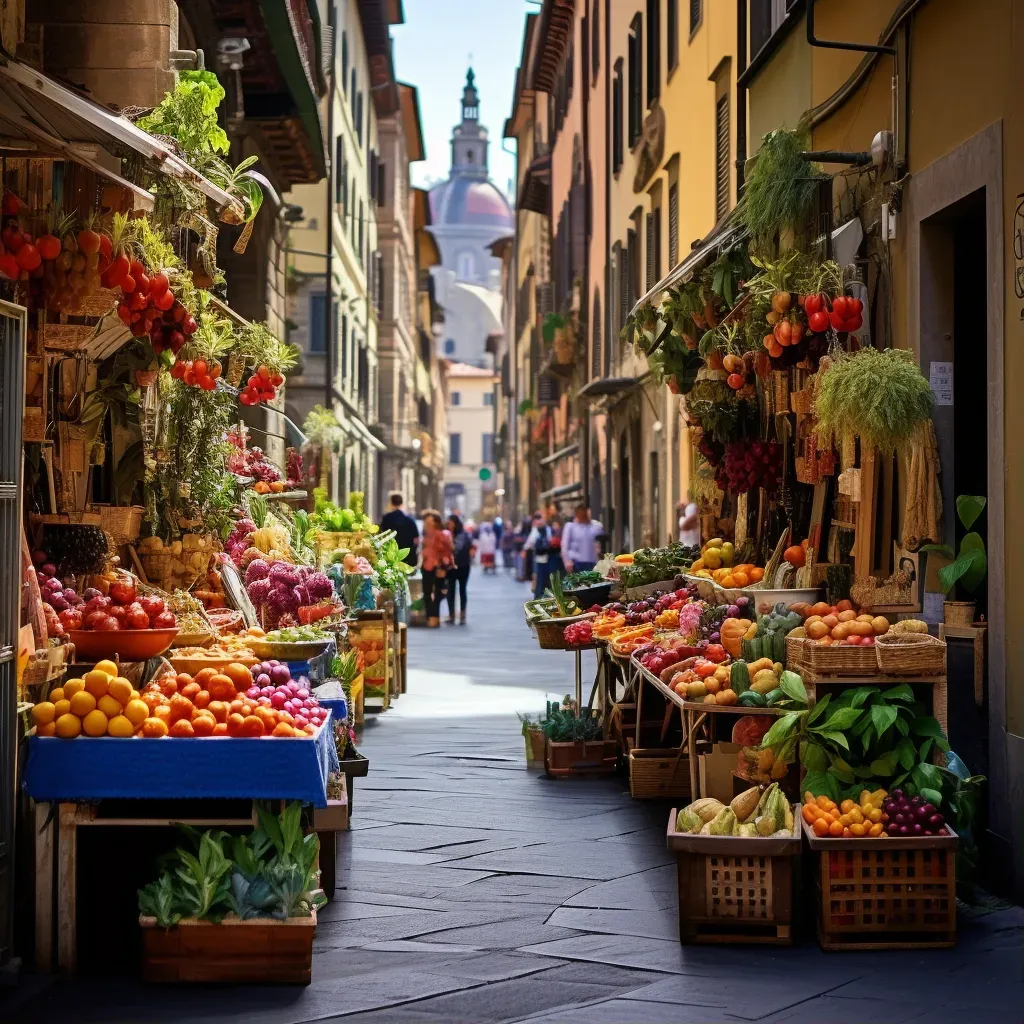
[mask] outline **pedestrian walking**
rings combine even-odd
[[[389,498],[390,510],[382,518],[380,526],[383,531],[394,530],[396,537],[396,541],[400,549],[408,548],[409,552],[403,560],[409,565],[415,566],[418,560],[419,532],[415,520],[404,511],[404,497],[401,493],[396,491],[391,494]]]
[[[581,503],[576,507],[574,519],[565,524],[562,530],[561,541],[561,555],[566,573],[591,571],[595,568],[598,558],[598,538],[605,532],[601,522],[592,519],[590,510],[586,503]]]
[[[467,588],[475,547],[472,535],[465,529],[461,520],[453,515],[448,518],[448,531],[452,537],[453,549],[453,564],[448,573],[447,586],[447,598],[449,613],[447,620],[448,625],[455,624],[455,615],[456,595],[459,599],[460,611],[459,620],[460,626],[466,623]]]
[[[498,540],[494,526],[490,523],[486,522],[481,524],[478,542],[478,548],[482,572],[492,574],[496,573],[496,555]]]
[[[549,584],[551,572],[550,562],[552,555],[553,532],[543,513],[539,511],[533,515],[531,530],[523,547],[524,553],[531,553],[535,569],[534,582],[534,599],[542,597]]]
[[[424,529],[422,541],[422,570],[424,602],[428,628],[440,628],[440,603],[444,594],[449,569],[454,567],[453,540],[449,531],[445,529],[441,514],[436,510],[424,510],[423,517]]]
[[[678,505],[679,516],[678,525],[678,535],[679,543],[688,546],[700,546],[700,527],[698,507],[691,497],[686,502],[681,501]]]
[[[517,545],[521,545],[522,539],[516,532],[510,529],[507,529],[502,531],[501,546],[503,567],[506,572],[512,572],[515,568]]]

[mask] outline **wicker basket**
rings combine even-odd
[[[873,676],[880,673],[874,647],[867,647],[847,645],[823,646],[815,641],[803,640],[791,640],[787,638],[787,663],[791,666],[795,664],[820,676]],[[802,645],[791,653],[790,643]]]
[[[875,639],[875,653],[880,673],[887,675],[944,675],[946,671],[946,642],[924,633],[904,633],[900,634],[885,634]]]
[[[945,624],[949,626],[964,627],[969,627],[973,625],[976,604],[972,601],[968,602],[960,601],[945,601],[943,604]]]
[[[540,648],[547,650],[574,650],[574,645],[568,643],[564,637],[564,630],[568,625],[594,618],[594,614],[590,613],[582,615],[540,619],[533,623]]]
[[[657,749],[635,748],[629,751],[629,775],[631,796],[635,799],[660,799],[677,798],[689,801],[691,797],[689,770],[689,760],[682,749]]]
[[[87,507],[88,511],[99,516],[99,525],[112,536],[116,545],[134,544],[139,538],[145,510],[142,506],[117,506],[94,504]]]

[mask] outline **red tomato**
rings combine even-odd
[[[58,618],[65,630],[78,630],[82,629],[83,617],[81,610],[77,608],[69,608],[59,613]]]
[[[166,607],[163,599],[155,595],[144,595],[141,599],[140,603],[142,607],[151,618],[156,616],[164,612]]]
[[[36,244],[43,259],[52,260],[56,259],[60,255],[61,249],[61,244],[60,239],[51,234],[44,234],[38,238]]]
[[[109,596],[116,603],[122,605],[130,605],[136,601],[137,595],[135,584],[131,580],[119,579],[111,583],[109,589]]]
[[[119,631],[121,628],[121,624],[117,619],[112,616],[104,616],[101,622],[94,628],[99,631]]]
[[[817,333],[823,333],[828,329],[830,321],[828,313],[822,310],[818,310],[810,314],[809,319],[809,326],[811,331]]]
[[[820,294],[816,294],[806,296],[803,305],[804,310],[809,317],[818,312],[824,310],[824,297]]]
[[[150,285],[150,295],[157,309],[163,311],[167,311],[174,305],[175,299],[173,294],[170,290],[166,290],[154,296],[152,290],[152,282]]]
[[[137,630],[149,628],[149,618],[141,605],[133,605],[129,610],[127,617],[127,625],[129,629]]]
[[[169,285],[169,281],[167,275],[162,272],[158,272],[150,277],[150,293],[155,297],[159,296],[167,292]],[[171,308],[169,306],[160,308]]]

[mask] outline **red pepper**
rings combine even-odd
[[[721,644],[711,644],[704,650],[704,657],[711,662],[718,663],[724,662],[727,656],[727,653]]]

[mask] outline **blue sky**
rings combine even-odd
[[[450,164],[449,135],[461,116],[460,103],[470,53],[480,96],[482,123],[489,129],[489,155],[491,178],[506,193],[515,174],[514,156],[502,150],[504,121],[511,111],[515,71],[518,65],[526,13],[539,10],[539,3],[513,0],[404,0],[405,24],[392,27],[396,76],[418,88],[427,159],[413,165],[412,178],[417,187],[447,176]]]

